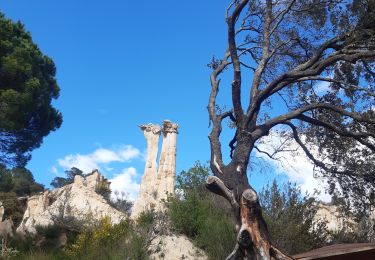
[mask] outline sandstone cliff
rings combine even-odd
[[[140,127],[147,141],[147,154],[144,174],[141,181],[139,196],[134,205],[131,217],[135,218],[143,211],[152,209],[159,210],[163,208],[162,200],[167,198],[168,195],[173,195],[175,191],[176,167],[176,142],[178,125],[168,120],[165,120],[162,127],[153,124],[141,125]],[[159,167],[157,167],[157,161],[159,137],[162,132],[163,134],[163,139],[160,157]]]
[[[126,217],[126,215],[112,207],[108,203],[104,198],[95,191],[98,185],[109,184],[101,174],[96,169],[85,177],[76,175],[73,183],[57,189],[45,191],[41,194],[29,197],[27,203],[27,207],[20,225],[17,229],[17,232],[22,234],[27,233],[36,233],[36,225],[46,226],[54,223],[58,220],[63,221],[64,218],[73,218],[84,221],[88,219],[89,221],[94,220],[98,220],[106,216],[110,217],[113,223],[118,223],[122,219]]]
[[[337,232],[343,229],[344,228],[348,228],[350,231],[354,228],[356,228],[357,224],[353,219],[352,217],[348,216],[343,216],[338,207],[334,205],[331,205],[323,203],[319,203],[317,213],[316,211],[315,219],[317,220],[321,219],[326,221],[328,230],[333,232]]]

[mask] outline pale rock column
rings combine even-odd
[[[92,173],[87,174],[85,180],[86,178],[86,186],[90,189],[95,190],[100,182],[103,181],[104,177],[99,173],[97,169],[96,169],[91,172]]]
[[[75,175],[74,178],[74,184],[80,186],[84,186],[84,180],[83,176],[79,175]]]
[[[141,180],[139,196],[134,205],[132,213],[133,218],[137,217],[141,212],[155,207],[157,202],[157,164],[158,146],[161,129],[159,125],[147,124],[149,125],[141,125],[140,128],[143,132],[144,135],[147,142],[147,155],[144,173]]]
[[[0,223],[3,219],[4,211],[5,211],[1,201],[0,202]]]
[[[176,167],[176,143],[178,131],[178,125],[166,119],[163,123],[162,133],[163,131],[163,140],[162,149],[160,157],[160,163],[157,176],[158,193],[158,197],[159,201],[168,197],[168,195],[175,195]]]

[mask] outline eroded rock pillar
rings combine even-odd
[[[160,157],[160,163],[157,176],[158,192],[158,200],[166,199],[168,195],[174,195],[175,191],[176,171],[176,144],[178,129],[178,125],[166,119],[163,123],[162,133],[163,131],[163,138],[162,149]]]
[[[147,154],[145,168],[144,173],[141,180],[139,196],[135,203],[133,208],[132,215],[134,217],[138,216],[141,212],[155,207],[157,202],[157,164],[158,146],[161,129],[159,125],[147,124],[149,125],[141,125],[140,128],[142,130],[147,142]]]

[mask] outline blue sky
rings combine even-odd
[[[115,182],[135,188],[144,167],[143,155],[146,148],[146,143],[138,125],[146,123],[160,123],[165,119],[169,119],[179,124],[180,128],[177,147],[177,172],[191,167],[196,160],[205,161],[209,159],[208,125],[207,102],[210,88],[209,81],[210,70],[206,65],[214,54],[220,58],[225,50],[226,40],[225,16],[226,1],[174,1],[170,0],[158,1],[86,1],[62,1],[40,0],[35,1],[3,0],[0,4],[0,9],[11,20],[21,20],[32,34],[33,39],[44,53],[53,59],[57,68],[57,79],[61,89],[60,98],[53,103],[63,114],[64,120],[61,128],[46,137],[41,147],[33,152],[33,157],[27,166],[35,176],[36,180],[47,185],[58,174],[62,174],[65,168],[77,162],[85,163],[88,168],[93,162],[110,178],[118,177]],[[275,170],[270,170],[266,177],[256,177],[255,187],[259,189],[266,181],[272,180]]]

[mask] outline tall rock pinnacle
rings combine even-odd
[[[175,190],[176,168],[176,142],[178,125],[168,120],[164,120],[162,129],[159,125],[149,124],[140,126],[147,141],[147,155],[144,174],[142,178],[139,196],[133,207],[132,218],[135,218],[143,211],[152,209],[157,210],[161,210],[163,207],[161,200],[166,199],[169,194],[173,195]],[[163,134],[163,141],[160,157],[159,168],[157,166],[158,144],[161,131]]]

